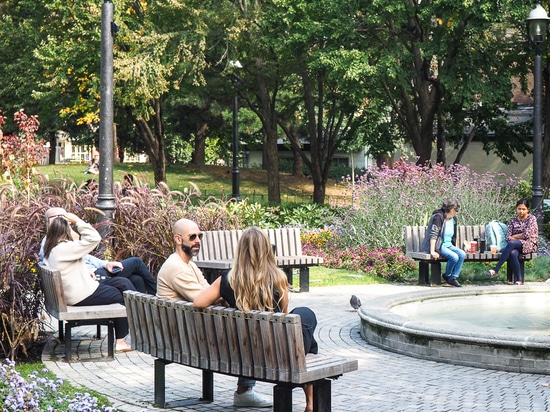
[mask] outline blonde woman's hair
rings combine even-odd
[[[234,266],[228,275],[228,281],[234,292],[237,308],[247,313],[252,310],[269,311],[275,311],[275,303],[282,311],[281,304],[284,296],[288,289],[288,281],[286,275],[276,265],[274,254],[268,237],[259,227],[250,227],[244,230],[237,246]],[[275,296],[275,290],[277,294],[277,300]]]

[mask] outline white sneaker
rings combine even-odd
[[[234,407],[249,407],[266,408],[272,406],[272,401],[265,399],[254,391],[253,389],[250,389],[245,392],[239,395],[236,391],[234,394]]]

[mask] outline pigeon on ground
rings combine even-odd
[[[360,300],[356,295],[352,295],[350,300],[350,304],[354,310],[356,312],[361,305],[361,301]]]

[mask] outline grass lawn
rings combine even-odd
[[[166,182],[170,189],[178,191],[194,191],[196,186],[201,193],[203,197],[213,196],[223,199],[230,199],[232,192],[232,167],[205,165],[188,165],[171,165],[166,168]],[[309,177],[297,177],[284,173],[280,173],[280,183],[281,199],[283,203],[310,203],[314,185]],[[265,170],[240,168],[240,190],[241,198],[248,198],[253,202],[267,203],[267,174]],[[46,165],[37,167],[38,172],[52,178],[69,178],[80,184],[95,176],[83,173],[87,164],[73,164]],[[136,163],[132,164],[120,163],[114,163],[114,182],[121,182],[125,173],[130,173],[139,181],[152,187],[154,186],[154,178],[152,168],[149,164]],[[347,197],[344,185],[329,179],[326,189],[327,197]]]

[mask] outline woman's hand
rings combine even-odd
[[[83,220],[76,215],[72,213],[66,212],[68,213],[65,213],[63,217],[64,217],[66,221],[67,221],[71,224],[78,223],[76,222]]]
[[[432,257],[432,258],[437,260],[437,258],[438,260],[440,256],[439,253],[438,253],[434,251],[435,252],[431,252],[430,254]]]

